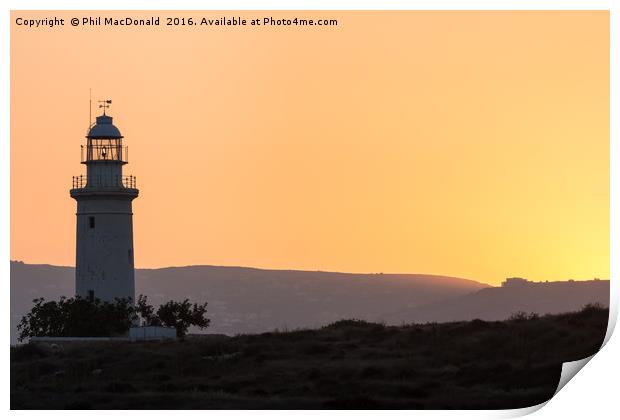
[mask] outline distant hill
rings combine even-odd
[[[424,305],[408,310],[397,310],[386,317],[388,321],[393,323],[406,322],[414,318],[417,322],[445,322],[478,319],[490,321],[507,319],[516,312],[522,311],[528,313],[551,314],[577,310],[590,303],[599,303],[604,306],[609,306],[609,280],[591,280],[586,281],[526,282],[510,286],[486,288],[475,292],[440,302]]]
[[[490,286],[475,281],[452,277],[416,274],[354,274],[314,271],[270,270],[236,267],[188,266],[156,269],[136,269],[136,293],[147,295],[152,303],[157,305],[166,300],[189,298],[194,301],[209,301],[209,316],[212,322],[208,332],[229,334],[257,332],[276,329],[291,329],[301,327],[316,327],[345,318],[357,318],[382,322],[385,314],[395,309],[406,309],[463,295]],[[14,343],[15,328],[21,316],[31,308],[33,299],[39,297],[55,299],[63,295],[70,296],[74,294],[74,268],[45,265],[35,265],[12,261],[11,266],[11,336]]]
[[[193,301],[207,301],[211,325],[206,332],[223,334],[254,333],[277,329],[314,328],[343,319],[353,318],[393,324],[432,321],[468,320],[478,318],[486,320],[503,320],[518,311],[544,313],[557,313],[577,310],[589,303],[599,302],[609,306],[609,281],[527,283],[506,287],[494,287],[468,279],[420,274],[355,274],[313,271],[271,270],[235,267],[199,266],[136,270],[136,293],[147,295],[152,304],[158,305],[167,300],[178,300],[188,298]],[[55,299],[63,295],[70,296],[74,294],[74,268],[11,262],[11,343],[15,342],[16,326],[20,319],[32,306],[32,299],[39,297]]]

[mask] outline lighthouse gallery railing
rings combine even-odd
[[[72,189],[91,188],[95,188],[99,187],[104,188],[130,188],[134,189],[137,188],[136,177],[131,175],[115,176],[108,176],[100,175],[88,177],[83,175],[72,176]]]

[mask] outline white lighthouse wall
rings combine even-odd
[[[132,208],[131,199],[106,196],[88,198],[84,197],[78,200],[77,225],[76,270],[76,294],[83,297],[88,297],[90,290],[94,291],[94,297],[106,301],[113,301],[115,297],[129,297],[134,301],[135,288],[134,283],[134,266],[132,222]],[[94,222],[89,219],[94,217]]]
[[[112,162],[98,161],[98,162],[87,165],[87,181],[89,187],[107,187],[120,186],[121,184],[122,170],[122,164],[119,162]]]

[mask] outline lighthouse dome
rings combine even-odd
[[[91,127],[87,136],[89,138],[96,139],[119,138],[123,137],[120,132],[118,128],[112,124],[112,117],[107,115],[101,115],[96,118],[96,124]]]

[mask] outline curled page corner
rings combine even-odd
[[[561,376],[558,385],[554,394],[554,396],[578,373],[594,356],[596,353],[586,358],[574,361],[568,362],[563,363],[561,372]]]
[[[531,414],[539,410],[547,404],[549,400],[548,400],[539,404],[528,407],[513,409],[507,410],[497,417],[495,418],[512,418],[523,417]]]
[[[507,411],[501,418],[513,418],[525,416],[535,412],[539,410],[547,404],[590,360],[594,357],[596,353],[586,358],[570,362],[566,362],[562,364],[561,376],[558,385],[554,394],[550,399],[537,405]]]
[[[615,328],[617,319],[618,311],[618,305],[611,305],[612,302],[610,298],[608,325],[606,334],[600,349],[592,355],[586,358],[574,361],[563,363],[562,367],[561,376],[557,387],[554,396],[587,364],[607,343],[611,337]]]

